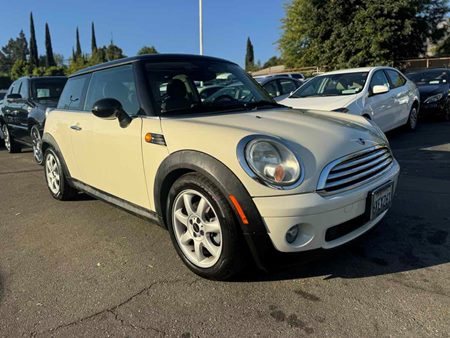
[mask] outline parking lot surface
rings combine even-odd
[[[252,270],[232,282],[215,282],[202,279],[191,273],[178,258],[173,248],[167,231],[108,204],[82,195],[77,201],[59,202],[51,198],[44,181],[42,168],[34,164],[31,152],[10,155],[0,148],[0,336],[74,337],[215,336],[431,336],[445,337],[450,333],[450,123],[423,123],[415,133],[397,131],[388,135],[395,155],[402,167],[399,185],[392,210],[379,226],[357,242],[317,261],[288,268],[281,268],[269,274]]]

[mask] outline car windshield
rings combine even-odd
[[[420,85],[428,84],[432,84],[430,85],[437,84],[435,85],[440,84],[446,83],[448,82],[448,78],[447,73],[445,70],[432,70],[428,71],[413,73],[408,74],[408,76],[411,80],[417,84],[422,84]]]
[[[162,62],[148,62],[145,66],[148,80],[152,94],[161,115],[172,113],[185,114],[190,114],[220,112],[232,110],[236,111],[269,107],[278,105],[247,73],[238,66],[232,63],[201,59],[184,61]],[[208,91],[208,87],[215,89]]]
[[[290,97],[297,98],[331,96],[351,95],[359,93],[364,87],[368,76],[368,72],[352,72],[354,73],[333,74],[318,76],[308,81],[295,92]]]
[[[31,81],[31,95],[33,99],[40,100],[58,100],[61,94],[65,84],[68,80],[65,78],[53,78],[40,79],[38,78]]]

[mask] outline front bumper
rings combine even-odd
[[[432,115],[436,115],[443,114],[446,110],[446,100],[441,100],[441,101],[430,103],[422,103],[420,107],[420,114],[424,116]]]
[[[379,222],[384,216],[386,212],[371,221],[363,217],[366,212],[366,204],[368,193],[390,181],[394,182],[394,192],[396,187],[400,168],[396,160],[393,165],[387,173],[378,179],[355,189],[331,196],[323,196],[316,192],[296,195],[252,198],[262,218],[271,241],[276,250],[283,252],[300,252],[318,249],[331,249],[344,244],[360,236]],[[286,232],[296,224],[300,225],[300,233],[294,243],[290,244],[285,240]],[[326,240],[327,230],[340,225],[345,226],[347,230],[343,232],[342,236],[333,236],[332,240]]]

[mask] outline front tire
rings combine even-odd
[[[408,131],[413,131],[417,128],[418,118],[418,112],[417,107],[413,106],[410,112],[407,123],[405,126]]]
[[[10,153],[17,153],[21,151],[21,147],[14,139],[10,134],[8,126],[5,124],[2,125],[2,130],[4,139],[4,143],[6,150]]]
[[[31,129],[30,134],[33,146],[33,155],[35,160],[37,164],[42,165],[44,160],[44,156],[42,150],[42,141],[41,134],[37,126],[33,126]]]
[[[168,196],[166,217],[169,230],[172,241],[178,254],[185,264],[195,273],[208,279],[221,280],[228,279],[242,270],[246,263],[245,247],[233,212],[227,200],[216,186],[202,175],[195,173],[189,173],[178,179],[171,188]]]
[[[63,170],[60,159],[56,152],[51,148],[46,150],[44,158],[44,168],[45,176],[48,188],[53,198],[63,201],[72,199],[76,195],[77,191],[69,184]]]

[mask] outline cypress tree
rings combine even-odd
[[[48,23],[46,23],[45,26],[45,37],[46,57],[46,66],[49,67],[56,66],[56,64],[53,53],[51,39]]]
[[[245,70],[249,71],[253,70],[255,65],[254,62],[254,51],[252,43],[249,37],[248,36],[247,43],[246,53],[245,60]]]
[[[82,52],[81,47],[79,33],[78,27],[77,26],[76,33],[76,46],[75,57],[78,58],[82,56]]]
[[[96,41],[95,30],[94,24],[92,21],[91,30],[91,50],[92,54],[97,51],[97,45]]]
[[[35,67],[39,67],[39,59],[37,46],[35,32],[33,16],[32,11],[30,14],[30,64]]]

